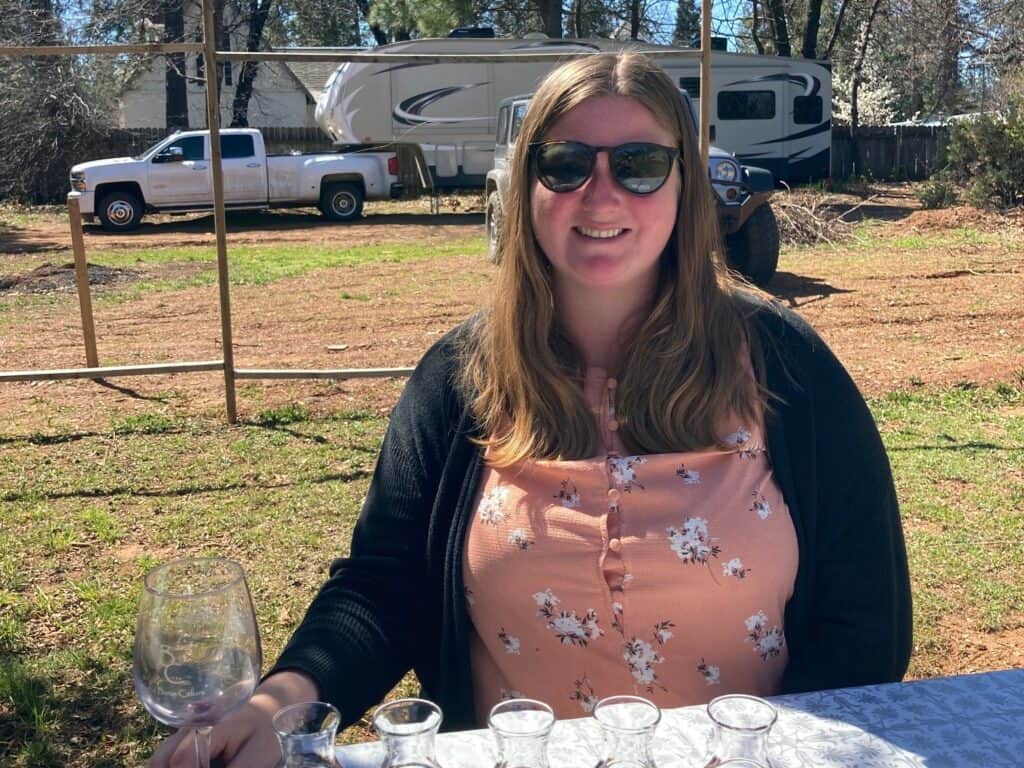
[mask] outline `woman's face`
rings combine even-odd
[[[675,162],[667,182],[654,193],[643,195],[631,193],[618,184],[610,174],[608,152],[599,152],[592,176],[577,190],[557,193],[544,187],[535,177],[531,182],[531,217],[536,240],[554,268],[558,290],[617,290],[625,299],[650,295],[657,281],[659,259],[675,227],[681,183],[679,164]],[[587,99],[557,120],[542,140],[575,140],[594,146],[615,146],[629,142],[651,142],[671,147],[678,143],[642,104],[630,97],[610,96]]]

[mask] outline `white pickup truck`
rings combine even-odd
[[[317,205],[327,218],[344,222],[360,217],[364,200],[392,199],[402,195],[397,155],[393,152],[365,151],[313,154],[267,155],[262,134],[256,129],[224,129],[220,134],[225,203],[227,209],[259,209]],[[180,213],[213,209],[210,142],[209,131],[188,131],[167,136],[137,156],[91,161],[71,167],[69,198],[78,198],[83,219],[90,221],[97,216],[105,230],[112,231],[135,230],[146,212]]]

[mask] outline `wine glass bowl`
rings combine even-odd
[[[206,760],[200,739],[209,728],[244,705],[254,692],[260,673],[262,655],[253,606],[241,565],[223,558],[192,558],[171,561],[146,573],[141,597],[134,651],[133,679],[137,694],[153,718],[172,727],[195,727],[197,764],[203,766]]]

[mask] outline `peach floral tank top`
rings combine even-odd
[[[492,705],[505,698],[525,696],[548,702],[560,718],[584,716],[604,696],[627,693],[645,696],[664,708],[702,703],[724,692],[776,694],[788,657],[783,624],[784,608],[792,593],[797,567],[797,541],[788,509],[773,478],[760,425],[730,424],[723,436],[731,450],[652,455],[623,455],[613,411],[615,381],[598,368],[588,369],[584,388],[601,426],[604,454],[578,461],[531,461],[506,469],[485,468],[463,555],[465,594],[472,623],[471,662],[477,719],[483,723]]]

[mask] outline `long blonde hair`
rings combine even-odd
[[[665,453],[721,447],[716,428],[728,414],[757,420],[766,399],[750,368],[750,354],[759,354],[735,299],[739,286],[725,268],[709,177],[702,164],[694,130],[677,87],[660,67],[642,53],[597,54],[568,62],[552,72],[541,84],[532,99],[510,160],[510,182],[500,236],[501,254],[493,307],[470,336],[465,348],[462,381],[492,464],[505,467],[525,459],[577,459],[596,455],[599,444],[597,425],[582,391],[583,362],[556,320],[554,282],[551,267],[535,240],[530,211],[531,175],[528,146],[544,138],[556,120],[588,98],[623,95],[635,99],[675,136],[681,149],[682,181],[675,229],[661,258],[659,281],[651,312],[624,345],[616,397],[616,415],[623,444],[633,453]]]

